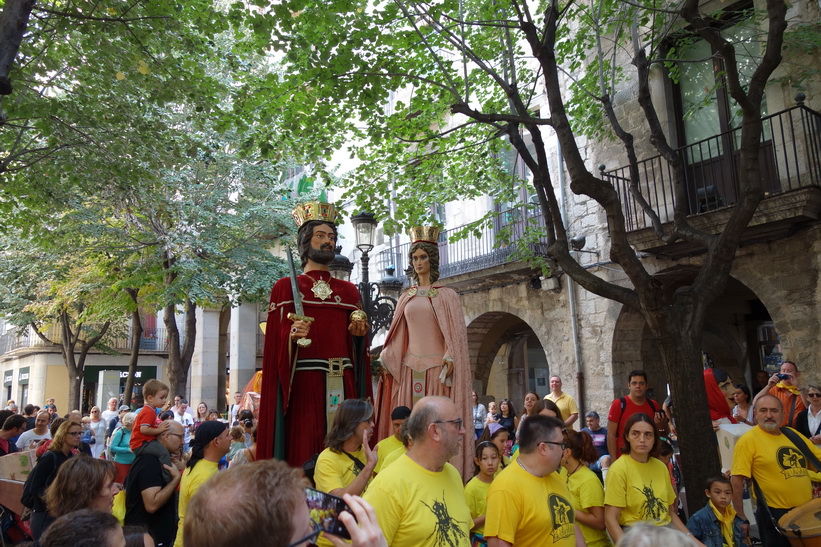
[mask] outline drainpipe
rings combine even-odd
[[[576,294],[575,283],[572,278],[568,275],[567,280],[571,325],[572,337],[574,349],[576,366],[576,379],[579,413],[579,423],[584,425],[584,415],[586,411],[585,380],[582,363],[582,359],[580,341],[578,329],[578,316],[576,302]],[[567,226],[567,213],[565,199],[565,185],[563,165],[564,165],[561,145],[557,135],[556,140],[558,167],[559,199],[563,225]]]

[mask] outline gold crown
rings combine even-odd
[[[293,216],[298,228],[308,221],[318,220],[326,222],[335,226],[338,215],[335,205],[331,203],[316,201],[299,204],[294,210]]]
[[[409,235],[411,240],[411,244],[421,241],[429,242],[438,245],[438,239],[440,231],[440,228],[436,226],[421,226],[419,227],[414,227],[409,230]]]

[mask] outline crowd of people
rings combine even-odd
[[[375,439],[374,406],[362,399],[346,399],[339,407],[310,474],[274,459],[256,461],[256,421],[253,414],[233,404],[225,419],[210,419],[208,410],[192,416],[183,397],[168,403],[169,388],[155,379],[142,386],[146,404],[136,414],[113,398],[104,413],[93,407],[87,418],[74,411],[60,418],[50,401],[43,410],[27,405],[19,415],[7,407],[0,432],[0,451],[36,450],[39,458],[24,486],[22,502],[29,510],[33,543],[44,547],[95,545],[219,546],[254,540],[276,545],[344,545],[344,541],[307,509],[306,486],[344,500],[346,510],[331,517],[358,546],[481,545],[657,545],[646,538],[661,537],[671,545],[739,546],[748,539],[750,521],[743,504],[744,492],[755,490],[758,501],[754,515],[763,545],[789,545],[776,523],[780,517],[813,498],[812,458],[821,459],[821,388],[813,384],[800,388],[797,365],[788,362],[753,393],[743,385],[722,386],[729,378],[717,369],[704,374],[724,393],[734,422],[755,425],[738,440],[731,471],[711,477],[705,485],[706,506],[684,519],[677,501],[679,485],[672,472],[670,444],[673,416],[647,395],[647,374],[637,370],[628,375],[628,394],[611,402],[605,427],[597,411],[584,414],[584,427],[577,430],[578,408],[558,377],[551,378],[551,394],[526,393],[520,415],[509,398],[483,406],[474,392],[472,425],[449,397],[429,396],[392,410],[390,436]],[[453,464],[466,437],[471,438],[473,469],[464,475]],[[222,511],[229,502],[237,511]]]
[[[785,361],[776,374],[759,373],[751,389],[733,382],[728,374],[705,361],[704,388],[714,429],[750,429],[737,439],[731,470],[717,470],[705,485],[706,506],[686,516],[678,502],[682,472],[674,457],[677,433],[674,401],[669,397],[660,403],[648,396],[648,374],[636,369],[624,379],[628,393],[603,408],[582,414],[558,375],[549,378],[549,394],[526,393],[521,401],[472,393],[467,332],[458,292],[439,283],[439,227],[411,227],[407,274],[413,284],[401,297],[374,369],[368,341],[370,325],[357,286],[332,276],[328,265],[336,258],[338,212],[332,203],[308,202],[293,210],[302,272],[277,281],[271,292],[261,373],[251,382],[259,399],[253,411],[241,408],[242,393],[236,393],[225,419],[203,402],[192,408],[181,395],[170,401],[170,387],[154,379],[143,384],[144,406],[136,412],[112,398],[103,410],[94,406],[87,417],[74,410],[60,419],[52,399],[41,409],[27,404],[21,416],[12,400],[0,414],[0,455],[34,448],[39,459],[24,486],[22,504],[30,509],[33,540],[44,547],[143,545],[205,547],[248,543],[279,546],[344,545],[343,535],[360,547],[555,545],[697,545],[737,547],[750,536],[750,523],[743,499],[751,493],[758,499],[754,516],[762,542],[768,546],[787,545],[776,520],[813,499],[821,469],[821,389],[816,385],[801,386],[797,364]]]

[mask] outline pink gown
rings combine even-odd
[[[423,290],[415,291],[411,289],[403,294],[399,301],[390,330],[380,357],[388,373],[380,380],[377,423],[378,438],[383,439],[391,434],[390,412],[397,406],[413,407],[414,391],[413,371],[425,372],[424,391],[417,396],[443,396],[451,398],[458,408],[466,429],[472,428],[471,375],[467,345],[467,333],[462,309],[458,294],[451,288],[433,286],[435,296],[425,295]],[[459,454],[450,461],[460,472],[465,479],[472,475],[472,435],[466,434]],[[449,386],[439,380],[445,356],[453,360],[454,367]]]

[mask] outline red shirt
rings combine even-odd
[[[617,454],[611,454],[611,458],[616,459],[621,455],[620,449],[624,446],[623,437],[623,427],[627,420],[633,415],[639,413],[646,413],[653,421],[655,412],[661,410],[661,406],[655,401],[650,404],[651,399],[647,398],[643,405],[636,405],[629,396],[624,397],[626,403],[623,413],[621,410],[621,399],[614,400],[609,410],[608,417],[609,421],[617,423],[616,432]]]
[[[141,430],[142,423],[150,427],[156,427],[159,421],[155,408],[149,405],[145,405],[138,414],[135,420],[132,430],[129,445],[132,451],[155,439],[155,435],[146,435]]]

